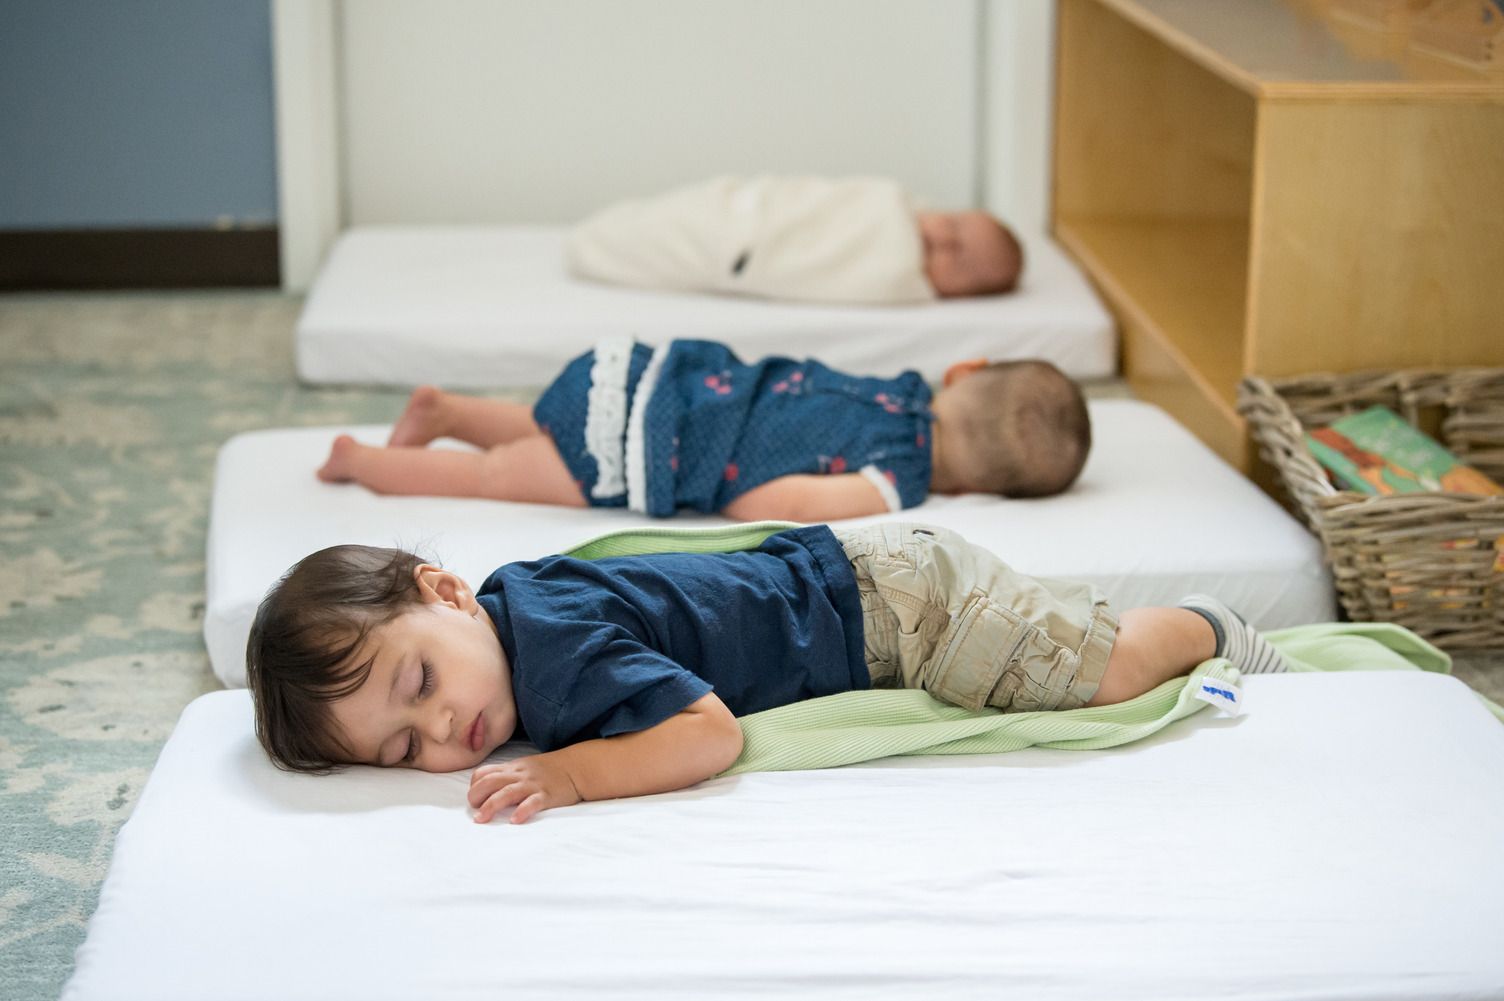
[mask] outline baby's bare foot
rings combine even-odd
[[[424,446],[444,434],[441,424],[441,408],[443,393],[439,388],[431,385],[423,385],[414,390],[403,413],[396,423],[387,444],[391,446]]]
[[[317,477],[324,482],[337,483],[354,481],[355,477],[353,469],[355,452],[360,447],[351,435],[340,435],[334,441],[327,461],[317,472]]]

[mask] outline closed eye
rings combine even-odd
[[[420,664],[421,668],[421,680],[417,698],[422,699],[430,693],[434,685],[434,677],[432,668],[426,660],[421,660]],[[409,737],[407,749],[398,762],[399,765],[411,766],[415,762],[419,749],[419,740],[417,730],[409,731]]]

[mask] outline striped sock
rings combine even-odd
[[[1286,672],[1290,665],[1283,656],[1233,610],[1214,598],[1203,595],[1192,595],[1182,599],[1178,607],[1198,613],[1210,623],[1216,635],[1216,656],[1226,658],[1243,673],[1248,674]]]

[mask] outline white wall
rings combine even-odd
[[[282,217],[285,285],[304,288],[337,228],[368,223],[568,222],[613,199],[651,192],[720,172],[880,173],[894,176],[936,207],[983,204],[1029,229],[1043,225],[1048,156],[1047,121],[1052,0],[426,0],[273,0],[277,15],[279,140],[284,194]]]
[[[1048,227],[1053,113],[1055,0],[984,0],[982,27],[984,54],[981,64],[981,123],[979,127],[982,162],[980,204],[1023,231],[1043,233]]]
[[[351,224],[387,222],[569,222],[611,200],[725,172],[876,172],[897,176],[925,197],[947,204],[972,200],[977,157],[974,102],[976,5],[972,0],[637,0],[629,3],[576,0],[476,2],[470,0],[363,0],[341,6],[347,217]]]

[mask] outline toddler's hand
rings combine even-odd
[[[545,753],[503,763],[483,765],[477,768],[472,775],[468,798],[469,805],[476,810],[474,820],[478,823],[486,823],[502,810],[512,805],[516,808],[509,822],[519,825],[543,809],[576,804],[582,800],[568,771],[551,754]]]

